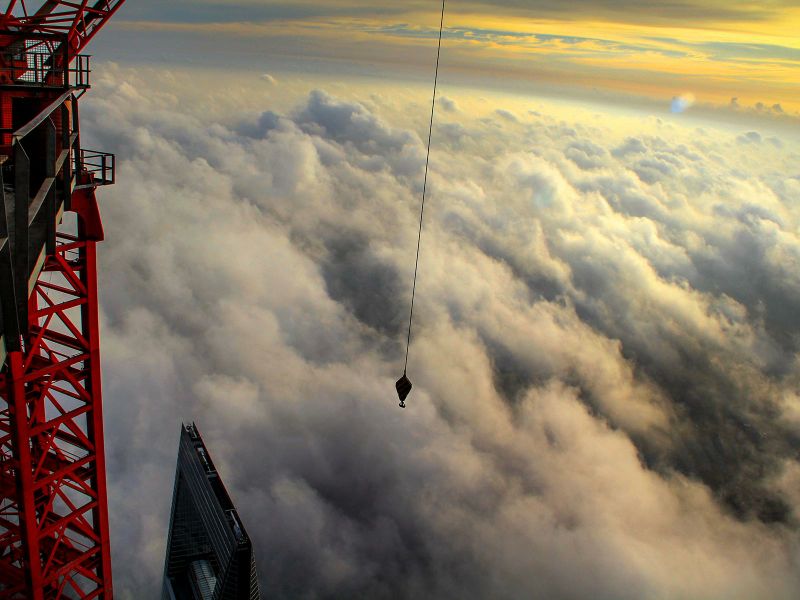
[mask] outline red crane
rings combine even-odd
[[[98,328],[96,245],[104,236],[95,193],[96,187],[114,182],[114,155],[81,148],[77,100],[89,89],[89,56],[78,54],[125,0],[8,0],[0,16],[0,291],[0,547],[0,599],[112,598]]]
[[[77,1],[53,0],[38,1],[32,0],[8,0],[7,7],[3,14],[2,23],[5,28],[16,27],[31,33],[47,33],[67,36],[72,58],[86,45],[93,36],[118,9],[125,0],[96,0],[92,3],[87,0]]]

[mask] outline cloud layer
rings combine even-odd
[[[155,597],[161,572],[179,421],[197,420],[256,546],[263,588],[270,597],[665,598],[794,598],[800,590],[798,540],[800,416],[796,354],[800,337],[797,143],[758,134],[691,129],[649,119],[597,123],[593,110],[545,108],[523,115],[516,107],[494,106],[484,115],[468,116],[469,99],[453,96],[436,129],[409,375],[416,385],[404,412],[397,408],[392,387],[401,367],[424,151],[419,132],[398,123],[418,104],[374,98],[363,105],[316,89],[290,110],[220,120],[131,71],[111,70],[82,108],[86,138],[120,155],[119,184],[102,197],[108,241],[102,246],[103,343],[110,493],[117,593],[120,598]]]

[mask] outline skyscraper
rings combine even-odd
[[[199,433],[195,425],[182,425],[166,555],[162,600],[260,600],[259,590],[252,545]]]

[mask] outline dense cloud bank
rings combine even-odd
[[[83,107],[85,137],[120,155],[119,185],[102,194],[107,241],[102,248],[103,342],[110,496],[117,593],[120,598],[156,597],[159,587],[179,421],[197,420],[255,542],[264,591],[275,598],[794,598],[800,595],[798,346],[800,342],[800,176],[796,141],[680,127],[642,118],[637,135],[620,135],[590,112],[555,118],[543,109],[523,115],[499,105],[475,119],[451,99],[437,127],[409,372],[415,386],[405,411],[398,409],[392,386],[401,369],[424,151],[419,133],[400,126],[401,110],[362,105],[315,90],[290,111],[216,120],[193,108],[190,100],[147,88],[134,72],[112,71]]]

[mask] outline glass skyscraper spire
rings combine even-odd
[[[165,565],[162,600],[261,600],[251,542],[195,425],[182,425],[181,432]]]

